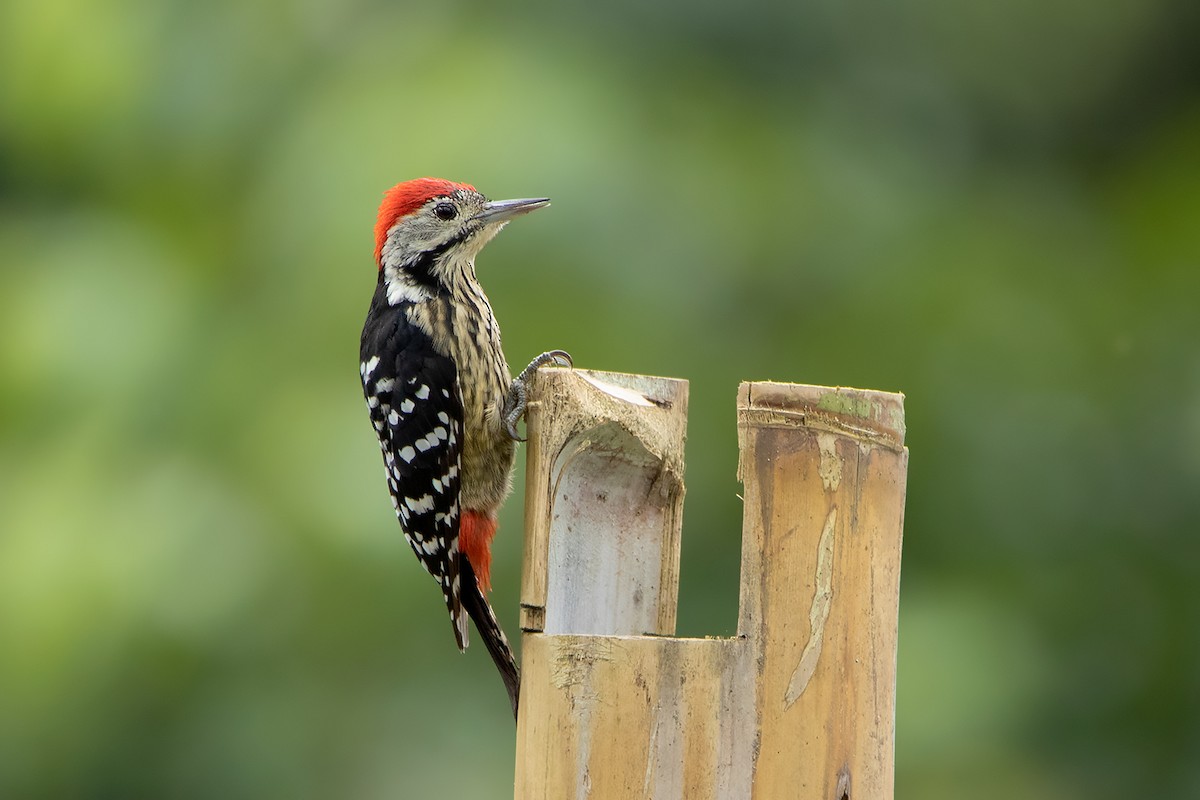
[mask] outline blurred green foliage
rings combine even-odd
[[[568,348],[581,366],[685,377],[693,381],[680,633],[727,634],[734,630],[740,521],[732,402],[738,380],[764,378],[906,391],[911,461],[900,634],[897,781],[902,799],[1200,797],[1200,147],[1198,6],[1179,0],[844,3],[455,3],[13,0],[0,10],[0,797],[229,798],[510,797],[513,735],[502,689],[482,651],[456,656],[439,596],[397,533],[357,382],[357,336],[373,285],[371,226],[379,194],[396,180],[431,174],[472,182],[493,197],[551,195],[554,208],[511,226],[479,261],[514,364],[549,346]],[[501,521],[495,599],[514,630],[522,503],[514,498]]]

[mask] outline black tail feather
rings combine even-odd
[[[518,712],[520,685],[519,671],[506,637],[486,597],[480,588],[474,571],[466,557],[460,560],[461,583],[462,589],[461,598],[462,606],[473,620],[486,648],[494,663],[509,695],[515,720]]]

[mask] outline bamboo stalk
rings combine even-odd
[[[731,639],[675,639],[673,634],[677,588],[687,384],[665,379],[546,369],[539,376],[529,420],[525,569],[522,582],[523,692],[517,733],[516,800],[575,798],[688,798],[892,798],[896,635],[899,565],[906,469],[902,397],[878,392],[767,383],[742,384],[738,394],[739,474],[746,488],[739,635]]]

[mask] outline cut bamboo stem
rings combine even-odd
[[[878,392],[770,383],[743,383],[738,393],[739,475],[745,487],[739,633],[732,639],[673,639],[677,596],[687,386],[682,381],[576,370],[543,370],[536,380],[530,409],[525,564],[522,583],[523,687],[517,732],[516,800],[671,798],[892,798],[896,631],[906,465],[902,396]]]

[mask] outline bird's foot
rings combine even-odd
[[[526,441],[519,434],[516,427],[517,422],[525,413],[527,405],[528,382],[539,368],[551,364],[567,367],[573,367],[572,357],[566,352],[561,350],[552,350],[541,354],[533,359],[514,380],[507,395],[503,416],[508,434],[514,441]]]

